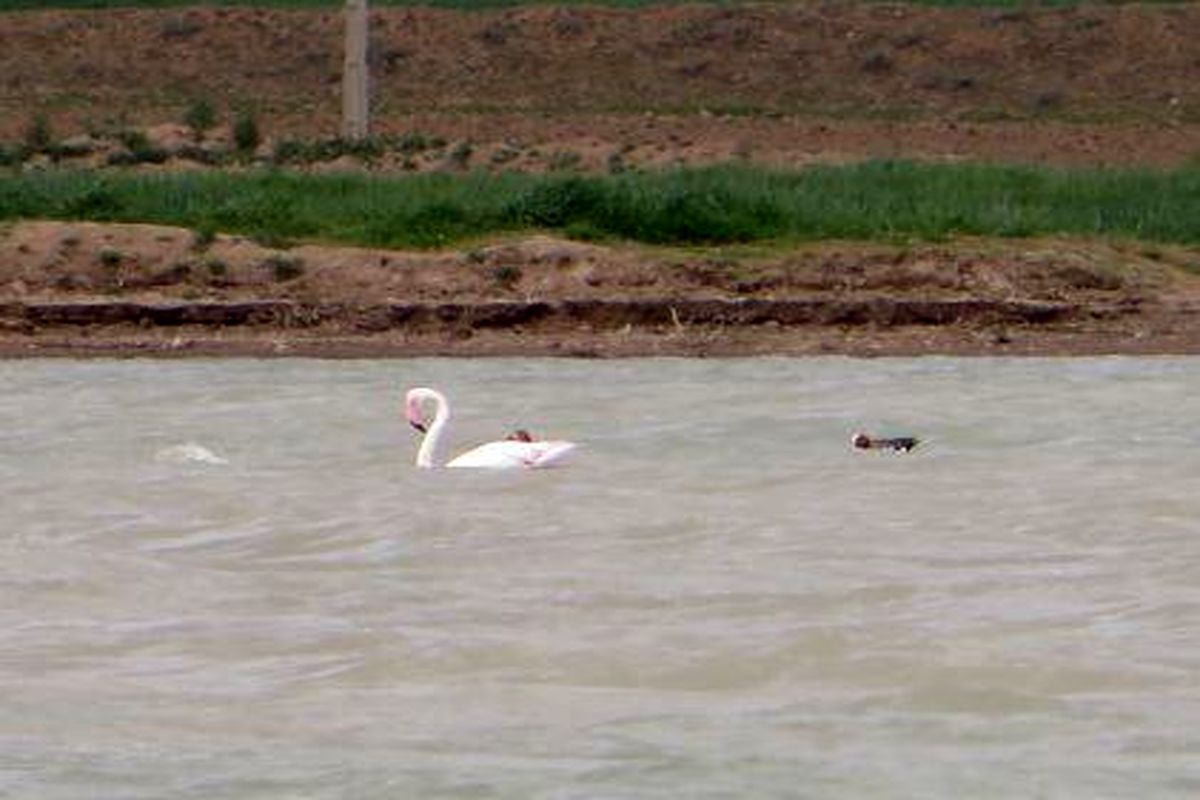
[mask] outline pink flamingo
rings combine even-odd
[[[457,456],[443,466],[453,468],[542,468],[560,464],[576,446],[573,442],[558,440],[534,440],[523,430],[506,439],[485,443]],[[442,393],[427,387],[409,389],[405,398],[405,412],[408,423],[425,435],[416,457],[416,466],[423,468],[434,468],[434,456],[451,417],[449,402]],[[429,402],[435,404],[432,422],[426,417],[426,406]]]

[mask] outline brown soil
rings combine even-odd
[[[1031,162],[1175,165],[1200,157],[1200,58],[1195,47],[1200,4],[1008,11],[799,2],[740,7],[680,6],[642,10],[538,7],[467,13],[419,9],[378,9],[372,12],[373,128],[382,134],[415,131],[474,144],[474,166],[530,169],[567,156],[581,167],[604,168],[614,157],[629,165],[700,162],[735,157],[786,165],[873,157],[968,158]],[[253,108],[268,138],[336,136],[340,111],[341,19],[339,12],[196,8],[179,10],[82,12],[12,12],[0,15],[0,141],[18,139],[36,112],[45,112],[58,136],[180,121],[194,99],[210,99],[224,115],[237,106]]]
[[[1200,353],[1200,249],[1126,247],[1069,240],[1008,242],[970,241],[912,247],[827,243],[780,253],[748,249],[706,253],[636,247],[599,247],[545,237],[517,239],[459,251],[416,253],[308,245],[281,252],[233,236],[203,242],[190,231],[152,226],[25,222],[0,230],[0,353],[11,355],[84,354],[308,354],[312,355],[539,354],[594,356],[650,354],[735,355],[770,353]]]
[[[280,253],[234,237],[198,243],[191,232],[148,227],[26,222],[0,229],[0,354],[105,353],[515,354],[1000,353],[1200,352],[1200,250],[1073,241],[965,242],[904,248],[833,243],[785,252],[745,250],[704,253],[586,245],[536,237],[444,253],[401,253],[307,246]],[[1200,157],[1200,5],[1190,4],[996,12],[803,2],[741,7],[683,6],[645,10],[540,7],[477,13],[384,9],[372,12],[373,128],[382,133],[414,132],[472,145],[470,167],[493,169],[607,169],[741,159],[780,166],[881,157],[994,160],[1026,163],[1179,166]],[[0,142],[19,141],[35,113],[44,113],[57,138],[140,127],[157,143],[190,137],[177,123],[193,100],[207,98],[225,115],[245,103],[252,107],[268,140],[335,136],[340,105],[341,21],[338,13],[196,8],[164,11],[0,13]],[[336,169],[447,169],[446,149],[401,161],[335,164]],[[223,125],[209,134],[206,145],[229,139]]]

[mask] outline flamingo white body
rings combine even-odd
[[[460,454],[443,465],[449,468],[488,468],[492,469],[541,468],[559,465],[576,447],[575,443],[562,440],[529,441],[511,440],[499,440],[486,443]],[[408,423],[425,434],[416,458],[416,466],[423,468],[435,468],[435,456],[451,416],[449,402],[443,394],[431,388],[420,387],[408,390],[405,400],[405,412]],[[426,403],[434,403],[434,416],[431,423],[425,423],[424,408]]]

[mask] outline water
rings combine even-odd
[[[566,361],[20,361],[0,365],[0,797],[41,798],[1179,798],[1200,796],[1200,471],[1200,359],[966,360],[823,359]],[[443,388],[455,403],[454,452],[519,426],[582,443],[576,462],[561,470],[520,474],[414,470],[415,436],[400,420],[402,389],[421,383]],[[847,437],[857,428],[925,437],[913,454],[852,452]]]

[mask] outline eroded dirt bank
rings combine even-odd
[[[274,250],[237,236],[203,240],[189,230],[153,226],[25,222],[0,230],[0,353],[8,356],[257,354],[262,355],[566,355],[570,356],[955,353],[966,354],[1200,353],[1200,254],[1195,249],[1095,244],[1072,240],[1002,241],[971,240],[909,247],[828,243],[783,252],[748,248],[708,253],[635,247],[604,247],[535,236],[435,254],[311,246]]]

